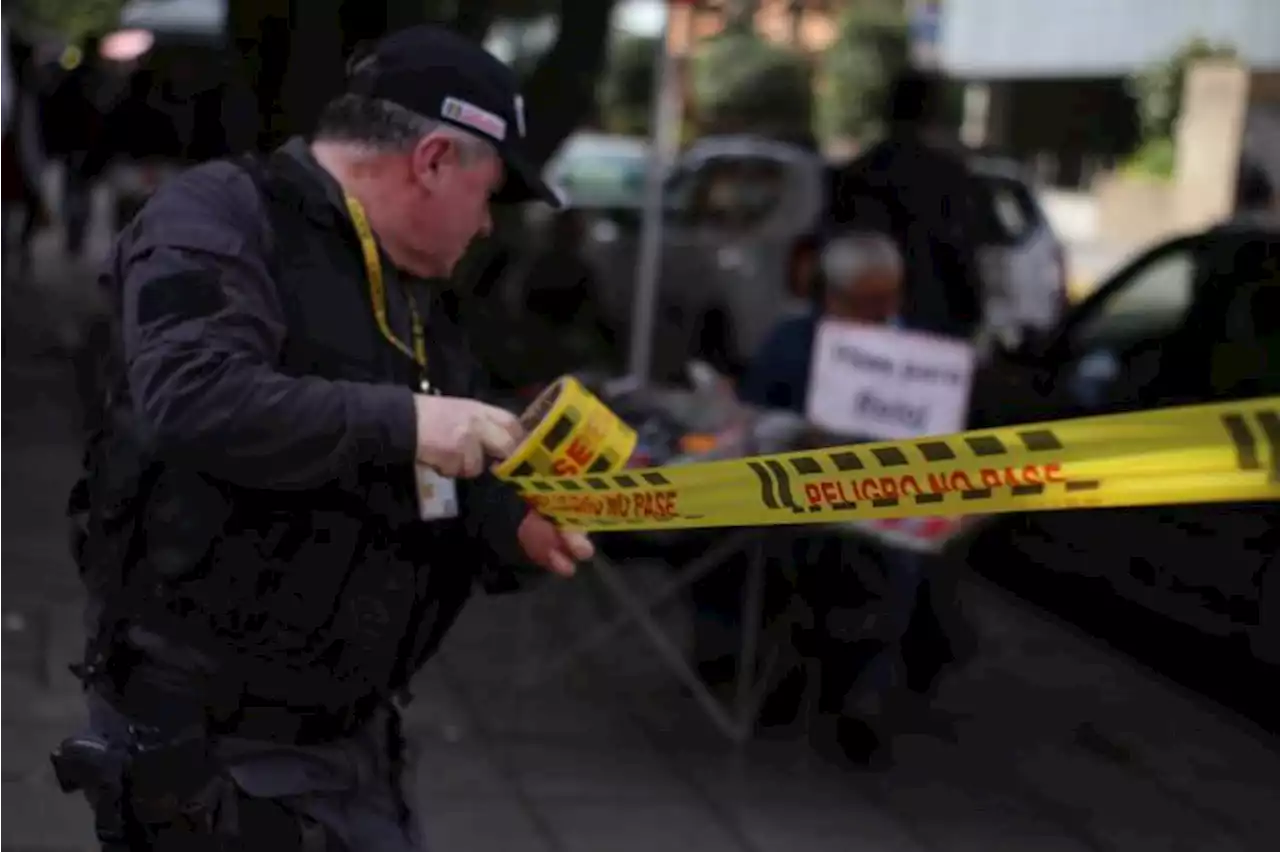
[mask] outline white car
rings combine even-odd
[[[969,164],[987,193],[990,215],[987,240],[977,252],[981,275],[984,284],[982,338],[1005,348],[1015,348],[1031,335],[1044,334],[1057,326],[1069,305],[1069,297],[1064,247],[1053,231],[1033,189],[1022,170],[1011,161],[979,156],[970,159]]]

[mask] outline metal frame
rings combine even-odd
[[[682,566],[666,564],[673,577],[649,596],[642,596],[626,581],[622,569],[609,559],[597,555],[589,564],[621,612],[611,619],[599,621],[558,653],[521,671],[515,679],[518,688],[529,689],[576,664],[597,647],[632,625],[640,630],[668,669],[689,691],[709,721],[730,741],[740,745],[751,738],[770,667],[758,674],[757,664],[762,628],[765,569],[765,539],[768,529],[735,530],[699,557]],[[734,686],[734,699],[728,707],[700,678],[682,650],[657,621],[653,611],[737,553],[752,551],[742,599],[742,655]]]

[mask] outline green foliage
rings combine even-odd
[[[77,41],[89,35],[105,33],[116,25],[124,0],[19,0],[17,16],[21,21],[62,34],[72,41]]]
[[[1125,161],[1121,168],[1121,173],[1128,177],[1159,181],[1172,180],[1174,173],[1176,147],[1173,139],[1168,137],[1158,137],[1143,143],[1138,150]]]
[[[784,137],[797,137],[811,133],[813,114],[810,67],[804,57],[791,49],[767,42],[752,33],[729,32],[700,44],[693,58],[693,85],[700,129],[704,133],[752,132]]]
[[[602,82],[600,95],[601,111],[606,129],[611,132],[630,135],[648,133],[654,87],[655,66],[661,54],[662,44],[660,39],[624,35],[615,43],[610,59],[610,65]]]
[[[1168,58],[1131,76],[1128,82],[1130,91],[1137,102],[1141,140],[1140,148],[1122,165],[1122,172],[1129,175],[1166,181],[1173,176],[1176,147],[1175,138],[1186,76],[1190,67],[1200,60],[1237,58],[1237,52],[1231,45],[1213,43],[1196,36]]]
[[[1148,141],[1163,138],[1173,138],[1180,109],[1185,78],[1190,66],[1201,59],[1234,58],[1238,55],[1232,46],[1213,43],[1196,36],[1167,59],[1135,74],[1129,79],[1129,89],[1138,102],[1140,125],[1143,139]]]
[[[875,137],[883,131],[883,120],[890,81],[908,62],[908,28],[902,0],[861,0],[848,6],[838,21],[838,35],[822,59],[818,107],[819,129],[824,138],[851,138],[861,140]]]

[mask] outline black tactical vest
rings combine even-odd
[[[102,608],[99,649],[120,641],[122,620],[206,653],[243,693],[269,701],[286,701],[292,706],[345,707],[371,694],[398,690],[435,648],[469,596],[476,569],[463,521],[419,522],[411,467],[364,464],[317,490],[259,492],[149,457],[125,404],[113,407],[89,460],[87,540],[80,549],[80,564],[91,593]],[[375,323],[358,240],[352,227],[301,162],[279,152],[263,162],[245,160],[268,210],[273,269],[287,321],[287,341],[280,369],[289,375],[416,386],[416,365],[384,339]],[[425,307],[430,380],[444,395],[471,395],[470,372],[462,333],[437,301]],[[466,517],[467,490],[460,488],[461,516]]]

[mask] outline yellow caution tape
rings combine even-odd
[[[559,477],[615,471],[624,468],[634,452],[637,440],[636,432],[620,420],[613,412],[572,377],[563,377],[540,394],[521,417],[527,435],[513,454],[493,469],[498,478],[521,481],[532,476]]]
[[[882,518],[945,517],[1027,511],[1280,499],[1280,397],[981,430],[958,434],[657,468],[623,470],[636,444],[636,434],[572,378],[560,380],[525,413],[528,435],[515,454],[495,470],[541,512],[565,526],[585,530],[632,530],[829,523]]]

